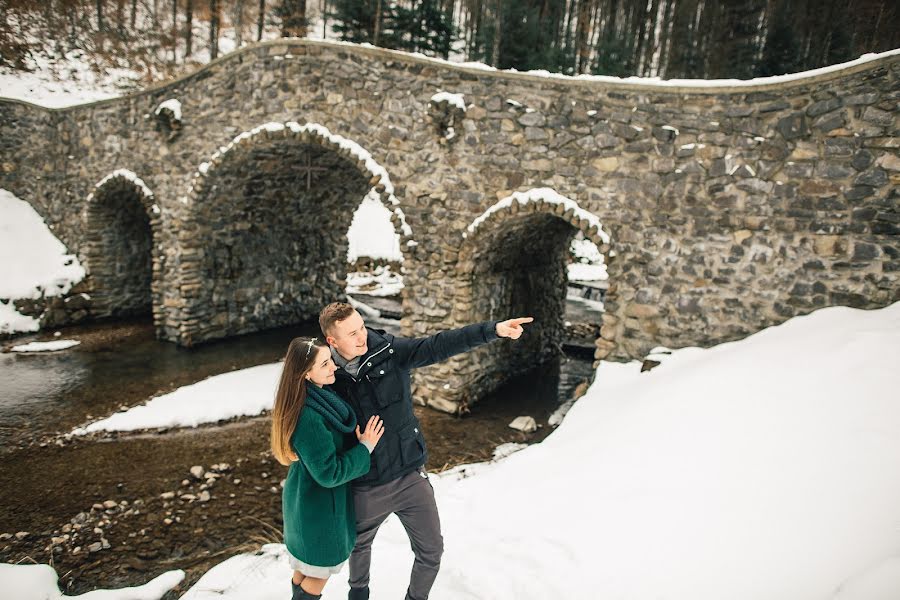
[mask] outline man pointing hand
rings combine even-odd
[[[514,340],[518,339],[523,334],[524,330],[522,326],[524,324],[533,322],[533,317],[525,317],[521,318],[515,318],[497,323],[496,328],[497,337],[509,338]]]

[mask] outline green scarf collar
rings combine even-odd
[[[335,428],[344,433],[354,432],[357,424],[357,419],[355,413],[345,401],[331,390],[309,383],[307,389],[306,405],[318,413]]]

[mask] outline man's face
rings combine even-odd
[[[363,319],[355,310],[349,317],[334,324],[326,340],[342,357],[348,360],[364,355],[367,351],[367,333]]]

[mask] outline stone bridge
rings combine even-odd
[[[895,52],[833,70],[747,84],[702,86],[500,72],[373,48],[300,40],[280,40],[242,48],[185,77],[129,96],[54,111],[11,100],[0,100],[0,186],[32,204],[90,273],[83,285],[93,319],[152,312],[158,338],[186,346],[311,319],[324,303],[344,297],[348,225],[363,197],[373,188],[391,210],[404,255],[403,330],[416,336],[484,319],[532,314],[537,320],[522,343],[502,342],[417,373],[417,400],[450,412],[557,351],[565,301],[565,263],[569,241],[579,231],[599,245],[609,263],[610,285],[596,359],[642,358],[653,346],[709,345],[737,338],[830,304],[874,309],[899,300],[900,244],[898,101],[900,97],[900,55]],[[465,107],[433,97],[440,91],[464,95]]]

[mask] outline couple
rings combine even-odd
[[[319,599],[330,575],[337,574],[350,557],[349,600],[368,600],[371,545],[380,526],[391,513],[397,514],[410,539],[415,559],[405,600],[426,600],[439,569],[443,546],[438,511],[425,467],[427,456],[423,434],[413,411],[410,383],[410,370],[430,365],[499,338],[519,339],[530,317],[476,324],[422,338],[402,338],[366,327],[360,314],[348,303],[332,303],[322,310],[318,320],[325,339],[297,337],[289,345],[273,408],[271,444],[274,455],[281,464],[290,466],[283,492],[284,539],[293,571],[293,600]]]

